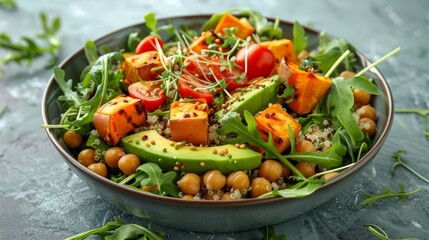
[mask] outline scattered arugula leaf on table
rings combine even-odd
[[[373,234],[380,239],[385,240],[394,240],[394,239],[390,238],[384,230],[380,227],[374,224],[366,224],[363,226],[367,226],[368,230],[369,231]],[[395,240],[418,240],[417,238],[404,238],[398,239],[396,237]]]
[[[400,109],[395,109],[395,112],[398,113],[414,113],[424,117],[424,128],[423,133],[428,141],[429,141],[429,109],[410,108],[398,108]]]
[[[17,9],[17,5],[15,1],[13,0],[0,0],[0,8],[8,9],[12,9],[13,10]]]
[[[104,226],[84,232],[75,235],[67,238],[64,240],[82,240],[88,237],[93,235],[97,235],[102,237],[107,240],[115,240],[136,239],[159,240],[164,239],[164,234],[161,232],[156,232],[150,229],[150,227],[147,228],[136,224],[126,224],[123,220],[118,217],[114,217],[114,221],[108,222]]]
[[[271,225],[269,226],[264,227],[264,234],[261,240],[286,240],[286,236],[284,235],[279,236],[276,234],[274,226]]]
[[[403,167],[415,175],[423,181],[427,183],[429,183],[429,179],[426,178],[420,174],[415,170],[405,163],[401,156],[401,155],[405,153],[406,155],[406,151],[402,150],[398,150],[395,154],[391,155],[391,158],[395,159],[396,161],[392,166],[390,170],[393,175],[396,167],[401,166]]]
[[[51,57],[49,61],[46,65],[46,67],[51,67],[57,62],[58,54],[59,49],[61,44],[60,40],[57,36],[61,25],[61,21],[59,17],[54,18],[50,24],[45,13],[40,13],[40,18],[42,25],[43,32],[36,35],[37,38],[42,40],[46,42],[46,46],[42,46],[38,44],[36,40],[29,37],[23,36],[21,38],[22,42],[13,42],[11,38],[8,34],[4,33],[0,33],[0,49],[4,49],[7,51],[6,55],[0,58],[0,67],[13,62],[17,63],[28,62],[30,65],[35,58],[48,53]]]
[[[419,188],[412,191],[407,191],[403,184],[399,184],[400,190],[399,192],[393,192],[391,189],[387,188],[381,193],[377,194],[373,194],[365,192],[363,193],[365,194],[367,198],[363,201],[358,204],[358,207],[364,205],[371,205],[378,201],[379,200],[386,198],[398,197],[400,202],[404,201],[406,196],[408,196],[416,193],[422,190],[422,188]]]

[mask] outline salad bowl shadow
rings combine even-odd
[[[375,156],[379,151],[386,139],[391,127],[393,116],[393,101],[389,87],[384,77],[377,68],[373,68],[371,72],[374,82],[380,90],[380,95],[373,97],[372,104],[377,112],[377,131],[370,149],[357,163],[326,183],[314,193],[306,197],[297,199],[290,199],[275,197],[244,199],[232,201],[196,200],[186,200],[152,194],[132,189],[95,174],[79,163],[68,149],[55,129],[46,129],[47,135],[73,172],[106,201],[113,203],[119,208],[150,222],[181,230],[200,232],[227,232],[247,230],[280,223],[298,216],[321,205],[342,192],[353,184],[354,179]],[[59,122],[62,112],[58,98],[62,93],[52,75],[48,83],[44,93],[42,105],[43,124],[55,124]],[[125,48],[129,34],[143,30],[144,23],[139,23],[110,33],[95,41],[97,46],[105,45],[113,50],[118,51]],[[79,79],[79,75],[86,66],[87,62],[83,47],[62,62],[60,66],[66,73],[66,79]],[[207,15],[196,16],[178,17],[167,19],[160,19],[159,24],[173,23],[178,26],[184,24],[193,29],[198,29],[211,16]],[[309,28],[305,28],[310,47],[317,45],[319,32]],[[285,21],[279,21],[286,38],[292,38],[291,34],[293,23]],[[370,63],[368,59],[357,51],[358,58],[364,67]]]

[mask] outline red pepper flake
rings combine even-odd
[[[190,114],[188,113],[184,113],[183,116],[183,118],[189,118],[190,116]]]
[[[153,145],[155,145],[155,140],[151,140],[150,144],[151,143]]]
[[[143,140],[147,140],[148,138],[148,136],[147,135],[143,135],[141,139]]]

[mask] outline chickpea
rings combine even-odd
[[[364,105],[359,108],[358,108],[356,112],[359,116],[361,118],[368,118],[374,121],[376,120],[376,112],[374,108],[372,106],[368,105]]]
[[[291,177],[293,173],[291,169],[290,171],[290,168],[283,164],[281,164],[282,166],[282,176],[284,180],[285,180],[289,179],[290,175]]]
[[[306,140],[300,140],[302,141],[298,141],[296,144],[295,150],[298,152],[316,152],[317,150],[316,148],[310,141]]]
[[[272,186],[270,182],[266,179],[262,177],[258,177],[253,179],[251,185],[251,189],[250,193],[253,198],[259,197],[260,196],[271,191],[272,191]]]
[[[303,175],[307,178],[312,176],[315,175],[315,164],[311,162],[298,162],[296,165],[296,167],[302,174]]]
[[[356,73],[354,72],[348,71],[344,71],[342,72],[341,72],[339,76],[345,78],[350,78],[356,75]]]
[[[244,172],[242,171],[237,171],[229,174],[229,175],[227,178],[227,186],[231,188],[240,190],[247,189],[249,188],[250,184],[249,176]]]
[[[95,158],[95,152],[93,149],[89,148],[81,151],[78,155],[78,161],[83,165],[86,167],[87,167],[92,164],[97,162]]]
[[[82,136],[78,134],[74,131],[68,130],[70,131],[66,131],[63,137],[63,139],[66,145],[71,148],[77,148],[82,142]]]
[[[194,196],[190,195],[185,195],[181,198],[187,200],[193,200],[194,198]]]
[[[368,118],[363,118],[359,119],[359,126],[360,128],[364,134],[368,134],[370,137],[374,135],[376,131],[376,123],[372,120]]]
[[[327,181],[331,179],[339,174],[338,172],[330,172],[325,174],[322,176],[322,180],[323,178],[326,182]]]
[[[178,186],[183,193],[189,195],[194,195],[200,192],[201,180],[201,179],[197,174],[191,173],[187,173],[177,182]]]
[[[204,184],[208,190],[212,190],[216,191],[222,189],[226,184],[226,177],[218,170],[213,170],[206,172],[203,177],[203,180]]]
[[[353,91],[354,103],[359,107],[363,106],[364,105],[368,105],[370,102],[371,98],[371,94],[368,93],[362,90],[358,89],[354,89]]]
[[[118,168],[118,163],[120,158],[125,155],[125,153],[122,147],[114,147],[107,149],[104,156],[104,159],[107,165],[111,168]]]
[[[232,193],[230,192],[225,192],[222,196],[221,194],[220,200],[237,200],[237,198],[233,198],[231,197]]]
[[[220,195],[219,195],[215,192],[211,193],[213,194],[208,194],[210,193],[208,192],[204,194],[202,198],[205,200],[220,200]]]
[[[103,163],[91,163],[87,168],[93,172],[103,177],[107,177],[107,173],[108,174],[106,165]]]
[[[125,155],[124,155],[119,159],[118,164],[119,169],[126,175],[129,175],[135,172],[138,167],[139,167],[140,163],[140,159],[134,154],[127,154]]]
[[[264,178],[272,182],[275,181],[281,177],[282,173],[282,167],[280,163],[274,160],[266,160],[260,165],[259,170],[259,176]]]

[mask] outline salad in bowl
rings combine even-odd
[[[378,151],[390,128],[391,106],[390,92],[380,74],[369,70],[394,52],[372,65],[344,39],[332,38],[327,34],[302,27],[298,22],[286,24],[278,19],[269,19],[252,10],[238,9],[211,15],[197,26],[179,25],[166,20],[160,25],[154,14],[146,15],[140,31],[121,32],[124,45],[120,48],[114,49],[100,41],[88,41],[80,54],[88,62],[79,61],[79,67],[68,67],[76,77],[68,79],[69,74],[60,67],[55,68],[52,83],[58,86],[56,103],[61,112],[54,121],[45,120],[44,126],[65,150],[73,165],[104,184],[113,184],[113,188],[129,189],[133,195],[140,194],[146,198],[151,198],[199,204],[219,202],[234,203],[259,202],[264,199],[304,198],[339,178],[343,173],[353,168],[366,156],[368,161]],[[384,112],[380,115],[378,108],[385,103],[375,100],[381,93],[390,103],[381,107]]]

